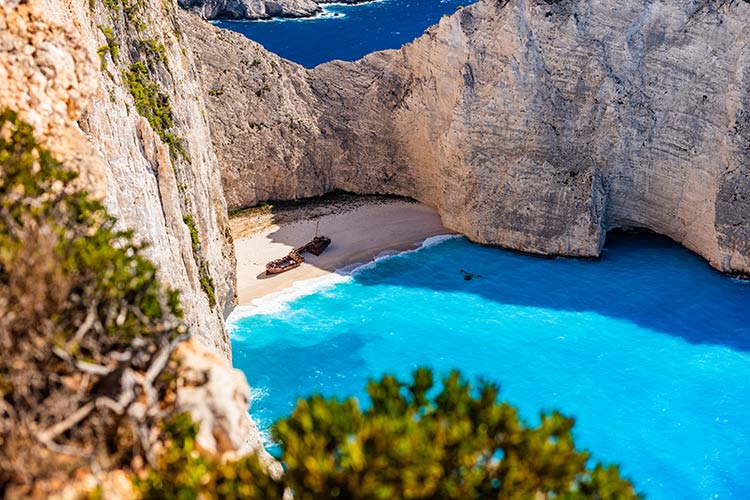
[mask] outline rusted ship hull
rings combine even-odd
[[[311,241],[304,245],[293,249],[287,256],[273,261],[266,264],[266,275],[280,274],[300,266],[304,261],[302,254],[306,252],[318,256],[330,245],[331,239],[324,236],[315,236]]]
[[[331,239],[322,235],[321,237],[315,237],[312,241],[308,243],[303,247],[302,246],[304,252],[308,252],[318,257],[331,243]]]
[[[266,264],[266,275],[279,274],[298,267],[304,262],[304,258],[299,254],[293,251],[283,258],[275,260]]]

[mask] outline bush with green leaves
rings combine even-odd
[[[159,90],[159,85],[152,79],[150,65],[150,61],[148,66],[139,61],[130,65],[129,70],[122,70],[123,81],[129,90],[135,102],[136,109],[140,115],[147,119],[153,130],[168,147],[172,161],[176,161],[179,156],[189,162],[189,156],[184,147],[182,139],[170,131],[174,125],[173,114],[169,96]]]
[[[161,455],[157,466],[149,471],[142,479],[138,478],[134,479],[136,488],[142,500],[181,499],[179,500],[210,499],[240,500],[245,499],[281,499],[283,495],[283,483],[271,478],[254,453],[237,460],[225,461],[197,452],[196,441],[198,427],[186,413],[175,416],[163,425],[164,438],[167,443],[166,450]]]
[[[135,241],[131,232],[119,229],[99,201],[92,199],[75,184],[76,174],[63,168],[34,138],[32,127],[7,110],[0,113],[0,351],[0,496],[9,488],[32,483],[51,474],[86,464],[104,468],[128,464],[134,454],[147,453],[147,443],[141,442],[150,424],[156,426],[160,418],[159,398],[167,386],[159,377],[163,371],[153,369],[154,361],[185,333],[177,291],[165,289],[158,279],[156,266],[143,256],[144,245]],[[138,404],[143,409],[136,418],[131,410]]]
[[[299,401],[291,416],[280,420],[273,428],[273,437],[280,445],[285,474],[280,480],[271,480],[254,457],[223,463],[193,454],[194,430],[184,418],[179,426],[171,426],[167,432],[173,444],[161,463],[139,487],[145,499],[159,498],[280,499],[286,487],[300,500],[339,499],[569,499],[629,500],[638,498],[631,483],[621,478],[617,466],[586,466],[590,459],[588,452],[576,450],[571,432],[573,420],[555,412],[542,415],[539,426],[530,426],[521,421],[515,408],[498,400],[498,387],[484,383],[475,389],[456,372],[452,373],[436,388],[430,370],[418,369],[410,383],[402,383],[390,375],[369,383],[368,388],[371,404],[364,410],[353,397],[342,401],[315,396]]]

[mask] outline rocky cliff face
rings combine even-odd
[[[260,447],[260,436],[247,415],[247,383],[227,363],[232,354],[224,321],[235,299],[235,260],[219,172],[204,113],[203,94],[198,83],[191,49],[175,17],[177,6],[172,0],[110,1],[0,0],[0,108],[12,108],[34,127],[36,136],[67,168],[79,172],[79,185],[101,198],[123,228],[132,228],[139,240],[148,245],[147,256],[157,264],[162,282],[180,290],[185,320],[194,336],[203,341],[184,345],[179,352],[181,385],[177,394],[177,408],[189,410],[202,425],[200,443],[206,450],[221,453]],[[206,351],[205,344],[217,353]]]
[[[251,20],[268,19],[275,17],[290,18],[298,18],[314,16],[322,12],[321,5],[331,3],[359,4],[367,2],[372,0],[178,0],[180,6],[193,12],[206,19],[247,19]]]
[[[273,17],[288,17],[293,18],[313,16],[322,10],[316,1],[312,0],[180,0],[180,6],[191,10],[206,19],[228,18],[233,19],[267,19]]]
[[[231,353],[223,319],[232,307],[235,291],[235,270],[232,244],[213,146],[207,141],[208,127],[202,116],[202,98],[194,73],[191,53],[172,15],[177,7],[169,2],[140,2],[131,6],[118,2],[62,2],[47,0],[4,4],[0,37],[0,107],[16,108],[36,129],[38,135],[66,166],[82,173],[82,181],[87,188],[103,197],[110,212],[116,215],[123,227],[130,227],[149,246],[148,255],[159,264],[163,282],[181,290],[185,317],[196,335],[228,357]]]
[[[546,2],[530,0],[482,0],[431,27],[423,36],[399,50],[374,53],[355,63],[332,62],[308,71],[279,59],[241,37],[191,25],[190,36],[197,32],[197,54],[205,92],[224,89],[207,99],[209,118],[230,209],[266,200],[304,197],[338,188],[361,193],[392,193],[410,196],[438,208],[446,225],[474,240],[533,253],[596,257],[610,228],[646,228],[670,237],[703,256],[719,271],[750,274],[750,49],[747,43],[750,3],[705,1],[686,3],[673,0],[644,3],[631,0]],[[233,59],[252,52],[261,63],[238,66]],[[230,54],[228,65],[213,62],[217,53]]]
[[[319,169],[318,164],[309,153],[322,146],[318,100],[307,82],[308,73],[303,68],[266,51],[263,47],[236,33],[219,29],[188,13],[179,14],[180,23],[196,51],[196,60],[203,84],[202,95],[206,102],[213,142],[221,167],[222,184],[228,187],[225,193],[229,207],[238,208],[269,199],[290,199],[320,195],[334,188],[330,168]]]

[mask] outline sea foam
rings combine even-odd
[[[237,323],[244,318],[266,314],[279,314],[287,309],[289,303],[302,297],[323,291],[339,284],[351,281],[356,274],[372,268],[387,259],[396,258],[416,252],[462,236],[453,234],[444,234],[426,238],[413,249],[401,251],[386,250],[375,256],[373,260],[365,263],[354,263],[336,270],[330,274],[314,278],[294,282],[291,287],[253,300],[251,305],[236,306],[225,322],[231,334],[235,333],[238,327]]]

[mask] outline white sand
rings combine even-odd
[[[402,251],[417,247],[423,240],[431,236],[452,233],[442,225],[439,215],[432,209],[422,204],[402,201],[391,201],[386,203],[368,204],[337,213],[325,215],[320,218],[319,234],[330,237],[332,242],[322,255],[317,257],[308,253],[304,254],[305,262],[300,267],[278,275],[265,276],[265,263],[284,256],[293,248],[309,241],[314,236],[315,222],[309,220],[284,224],[280,227],[275,225],[260,232],[235,239],[235,247],[237,259],[239,305],[248,305],[255,299],[291,287],[294,282],[321,276],[355,263],[365,263],[386,250]]]

